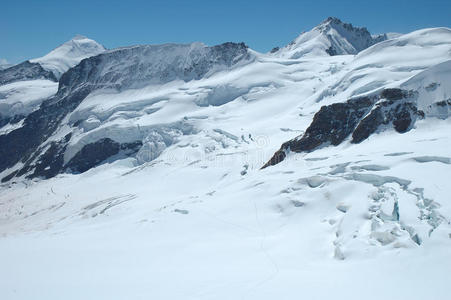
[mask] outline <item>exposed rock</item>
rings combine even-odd
[[[142,145],[141,140],[134,143],[125,143],[121,144],[107,138],[84,146],[68,163],[64,165],[64,154],[67,144],[71,137],[69,133],[62,141],[52,141],[46,150],[39,149],[25,164],[21,169],[10,174],[2,179],[2,182],[5,182],[16,176],[21,176],[27,174],[26,178],[42,178],[47,179],[55,176],[63,172],[78,173],[82,173],[94,167],[99,165],[112,156],[119,154],[126,156],[136,153]]]
[[[336,146],[345,140],[348,136],[352,134],[352,143],[359,143],[366,139],[372,134],[379,130],[392,124],[393,128],[399,133],[403,133],[409,130],[418,117],[424,117],[424,113],[416,109],[416,94],[412,92],[399,89],[385,89],[378,95],[370,97],[362,97],[349,100],[343,103],[335,103],[331,105],[321,107],[320,111],[315,114],[312,122],[303,135],[295,138],[285,143],[262,168],[276,164],[284,160],[288,151],[299,152],[309,152],[324,146],[332,145]]]
[[[382,99],[393,100],[399,100],[404,98],[408,98],[412,93],[410,92],[395,88],[390,88],[392,89],[385,89],[381,92],[380,96]]]
[[[21,115],[17,115],[6,117],[2,116],[1,112],[0,114],[0,128],[8,124],[15,124],[19,122],[25,118],[25,116]]]
[[[22,168],[14,172],[3,178],[2,177],[2,182],[6,182],[15,176],[21,176],[30,173],[26,178],[34,178],[38,177],[43,178],[50,178],[55,176],[59,173],[62,168],[64,161],[64,152],[66,147],[66,143],[70,140],[72,134],[67,134],[62,140],[58,141],[53,141],[47,146],[40,147],[40,149],[33,154],[24,164]]]
[[[326,53],[330,55],[330,56],[334,56],[338,54],[338,51],[332,46],[330,47],[327,49],[326,48]]]
[[[61,142],[52,142],[48,150],[42,154],[36,164],[31,167],[27,168],[23,168],[17,175],[19,176],[26,173],[29,170],[34,169],[32,174],[31,174],[26,177],[30,178],[34,178],[38,177],[45,178],[50,178],[55,176],[59,173],[63,166],[64,160],[64,152],[67,145]],[[70,139],[70,137],[67,138]]]
[[[28,61],[19,64],[5,69],[0,71],[0,85],[4,85],[10,83],[18,81],[30,80],[39,79],[46,79],[57,82],[55,75],[51,72],[44,69],[42,67],[39,63],[32,63]]]
[[[451,99],[447,99],[449,100],[443,100],[435,103],[436,106],[442,107],[451,106]]]
[[[352,135],[352,143],[360,143],[384,125],[388,126],[391,122],[394,129],[400,133],[404,133],[410,129],[417,117],[423,118],[424,114],[420,111],[418,111],[414,102],[414,94],[403,93],[399,90],[391,89],[391,91],[384,90],[381,94],[381,97],[392,100],[383,100],[377,103],[370,113],[366,117],[362,119]]]
[[[86,97],[89,92],[87,89],[81,89],[67,96],[61,91],[54,97],[43,102],[39,109],[33,112],[25,118],[23,126],[4,135],[0,135],[0,172],[13,166],[20,161],[26,163],[37,149],[38,151],[39,146],[47,140],[57,128],[63,118],[71,111]]]
[[[275,165],[283,161],[286,157],[286,150],[284,149],[283,148],[285,144],[283,144],[281,148],[277,151],[276,151],[269,161],[260,169],[262,169],[266,168],[266,167]]]
[[[274,53],[280,50],[280,47],[275,47],[271,49],[270,53]]]
[[[92,89],[110,88],[121,90],[131,87],[135,88],[153,83],[157,84],[166,83],[177,79],[187,81],[200,79],[211,72],[230,67],[239,62],[249,60],[251,56],[246,45],[242,43],[229,43],[208,47],[200,43],[184,44],[146,45],[122,48],[104,53],[84,60],[78,65],[73,68],[73,72],[67,72],[60,78],[60,84],[76,87],[90,85]]]
[[[338,145],[347,137],[352,133],[360,120],[371,108],[375,100],[368,97],[361,97],[363,98],[351,99],[344,103],[335,103],[331,105],[321,107],[320,111],[315,114],[312,122],[303,135],[298,137],[283,144],[280,150],[275,153],[274,156],[262,167],[264,168],[271,165],[275,165],[285,159],[286,155],[286,151],[301,152],[309,152],[321,146],[332,145]]]
[[[86,145],[65,165],[65,169],[72,172],[77,173],[82,173],[100,164],[107,159],[112,156],[117,154],[121,151],[127,151],[127,154],[136,153],[142,145],[142,141],[137,141],[136,143],[132,143],[120,144],[108,138],[105,138],[93,143]]]

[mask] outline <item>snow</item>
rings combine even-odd
[[[392,39],[400,37],[400,36],[404,34],[400,33],[394,32],[388,32],[387,34],[386,32],[387,39]]]
[[[449,178],[451,171],[451,120],[448,116],[449,106],[432,108],[433,104],[450,98],[451,50],[451,29],[436,27],[402,35],[349,55],[327,56],[314,51],[295,59],[276,54],[262,54],[249,50],[250,58],[233,67],[220,67],[199,77],[184,77],[176,72],[163,80],[145,81],[158,75],[154,68],[149,77],[136,74],[137,81],[114,89],[107,85],[94,90],[63,122],[60,128],[49,140],[61,138],[70,131],[73,135],[65,154],[66,163],[85,145],[107,137],[119,142],[143,141],[143,146],[135,157],[109,161],[82,174],[62,174],[47,180],[15,180],[0,186],[0,288],[5,299],[104,299],[239,299],[295,299],[302,297],[309,299],[405,299],[448,299],[448,274],[450,269],[451,213]],[[302,133],[323,104],[346,101],[349,97],[374,93],[388,86],[416,90],[418,106],[426,111],[426,118],[417,122],[412,130],[404,134],[387,130],[371,136],[360,144],[343,143],[335,147],[324,147],[310,153],[291,153],[281,164],[260,170],[282,143]],[[205,44],[138,46],[128,59],[165,70],[169,64],[179,69],[193,62],[179,59],[194,52],[205,51]],[[55,83],[33,81],[12,84],[0,87],[11,105],[24,99],[33,103],[56,92]],[[114,64],[114,60],[106,60],[99,74],[124,71],[128,66]],[[310,48],[324,50],[320,36]],[[105,57],[120,55],[122,48],[104,53]],[[169,46],[174,52],[164,55]]]
[[[17,115],[21,115],[26,116],[34,110],[46,99],[53,95],[57,92],[58,84],[52,81],[46,80],[32,80],[28,81],[24,81],[7,84],[0,87],[0,115],[6,117]]]
[[[175,147],[157,162],[129,173],[129,167],[119,163],[103,166],[80,175],[61,176],[50,180],[19,185],[3,192],[1,255],[9,258],[2,261],[1,284],[5,296],[12,299],[41,298],[55,298],[64,293],[70,299],[86,298],[91,299],[101,298],[120,299],[132,296],[141,299],[152,297],[164,299],[179,298],[214,299],[249,298],[270,299],[277,295],[292,298],[301,290],[306,297],[321,298],[333,293],[337,299],[377,299],[394,295],[411,299],[421,299],[427,295],[445,300],[449,291],[445,283],[449,266],[449,241],[450,225],[444,221],[428,238],[430,227],[425,220],[419,220],[420,212],[416,199],[408,191],[424,187],[426,196],[443,205],[435,210],[449,220],[448,190],[433,187],[446,187],[450,165],[431,162],[421,164],[421,172],[411,172],[420,166],[413,158],[422,155],[442,155],[451,145],[449,136],[450,122],[446,120],[422,124],[414,131],[401,136],[394,133],[375,137],[355,147],[326,148],[263,171],[251,166],[247,175],[242,176],[237,168],[246,158],[235,153],[224,163],[217,156],[207,157],[193,165],[195,153]],[[347,167],[344,174],[327,175],[332,166],[346,162],[353,166],[372,164],[390,167],[388,171],[363,171],[363,174],[388,175],[411,181],[406,191],[398,183],[362,184],[346,178],[355,171]],[[394,208],[390,192],[397,193],[401,221],[384,220],[376,230],[371,229],[374,199],[388,197],[382,209],[390,217]],[[406,225],[421,233],[422,246],[415,245],[407,231],[402,229]],[[302,180],[314,176],[323,178],[323,183],[307,185]],[[395,149],[412,153],[399,156],[385,156]],[[367,294],[368,284],[381,287],[378,293]],[[334,255],[337,244],[345,260],[335,260]],[[427,280],[428,288],[411,289],[412,284],[421,287]],[[310,157],[329,157],[323,160],[306,161]],[[347,212],[336,209],[346,204]],[[294,205],[292,201],[302,201],[304,205]]]
[[[275,56],[296,59],[302,57],[335,55],[356,54],[361,51],[378,42],[388,38],[383,35],[372,37],[366,28],[362,28],[354,27],[350,24],[343,23],[341,20],[334,18],[329,18],[309,32],[304,32],[288,45],[275,53]]]
[[[83,59],[100,54],[106,50],[104,47],[95,41],[83,36],[79,35],[66,42],[42,57],[30,60],[30,62],[37,62],[45,69],[52,72],[58,78],[70,68],[75,66]]]
[[[6,59],[0,58],[0,70],[8,68],[12,66],[13,65],[9,63]]]
[[[451,102],[451,87],[448,82],[451,82],[451,60],[447,61],[433,66],[418,74],[410,79],[402,85],[403,88],[415,90],[418,92],[418,106],[429,115],[441,118],[446,118],[450,115],[448,102]],[[432,105],[440,102],[444,103],[446,105]]]
[[[350,63],[342,67],[332,79],[332,83],[326,89],[321,92],[316,100],[325,103],[341,102],[350,97],[373,93],[380,90],[385,87],[396,87],[400,85],[411,77],[430,67],[441,63],[451,59],[451,30],[446,28],[435,28],[416,31],[402,36],[398,38],[381,42],[357,54]]]

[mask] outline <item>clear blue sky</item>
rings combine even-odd
[[[66,1],[62,0],[54,1],[43,0],[35,1],[8,0],[1,3],[0,32],[0,58],[16,63],[31,58],[42,56],[60,44],[70,39],[77,34],[85,35],[110,48],[135,44],[150,44],[172,42],[183,43],[199,41],[212,45],[228,41],[244,42],[254,49],[260,51],[268,51],[273,47],[287,44],[301,32],[312,28],[329,16],[335,16],[354,25],[367,27],[371,33],[396,32],[407,32],[426,27],[451,27],[451,0],[353,0],[308,0],[304,1],[274,0],[240,0],[209,1],[199,0],[168,0],[162,1],[112,0],[106,1],[88,0]]]

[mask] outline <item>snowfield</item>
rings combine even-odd
[[[87,149],[100,141],[111,140],[121,145],[141,143],[135,153],[124,147],[85,172],[62,172],[48,178],[25,178],[28,173],[5,180],[0,186],[0,287],[2,299],[420,299],[448,299],[451,291],[448,283],[451,266],[451,117],[451,28],[424,29],[407,34],[372,37],[367,31],[328,19],[315,29],[298,37],[295,42],[274,53],[263,54],[244,48],[241,44],[210,47],[200,44],[126,47],[107,51],[81,63],[93,70],[87,79],[67,88],[47,80],[20,81],[0,86],[0,111],[2,115],[28,114],[68,91],[75,93],[86,87],[92,88],[79,104],[62,118],[56,130],[47,136],[34,160],[56,143],[70,136],[61,155],[62,165],[69,165],[82,156],[91,156]],[[377,95],[389,87],[411,91],[413,104],[423,113],[404,134],[383,125],[361,143],[352,144],[350,136],[337,146],[324,145],[311,152],[296,153],[287,151],[287,158],[279,164],[261,169],[284,142],[303,135],[322,106],[345,102],[351,98]],[[0,128],[0,138],[25,125],[26,119],[18,123],[9,123]],[[0,172],[2,178],[24,167],[24,160]],[[61,81],[83,78],[83,73],[70,74],[77,66],[63,75]],[[334,45],[343,51],[332,56],[324,52]]]
[[[132,169],[122,161],[102,166],[80,175],[66,175],[40,182],[19,184],[3,191],[2,196],[1,284],[5,299],[53,298],[78,299],[110,298],[161,299],[272,299],[277,296],[293,300],[301,293],[310,299],[324,299],[332,294],[338,299],[422,298],[447,299],[449,288],[446,284],[451,265],[449,257],[451,208],[447,186],[449,170],[450,121],[438,121],[422,124],[407,134],[382,134],[354,147],[346,146],[326,149],[287,161],[263,171],[250,167],[245,175],[240,174],[245,165],[254,162],[247,153],[201,157],[201,153],[175,146],[157,161]],[[418,235],[421,246],[412,240],[409,231]],[[396,202],[398,206],[399,221],[393,214]],[[377,286],[377,293],[367,292]]]
[[[28,81],[20,81],[0,86],[0,115],[4,117],[8,117],[16,115],[27,115],[34,110],[46,99],[53,95],[57,92],[58,84],[49,80],[32,80]]]

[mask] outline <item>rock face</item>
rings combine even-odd
[[[182,80],[187,81],[204,77],[236,64],[249,62],[252,57],[249,53],[247,46],[242,43],[227,43],[211,47],[197,43],[185,45],[177,45],[171,44],[151,46],[141,46],[122,48],[82,60],[78,65],[70,69],[60,77],[57,94],[43,102],[38,110],[34,111],[25,118],[21,127],[6,134],[0,136],[0,172],[13,167],[20,162],[24,165],[18,170],[11,171],[2,181],[6,181],[15,176],[39,177],[50,178],[63,171],[83,172],[97,165],[110,157],[121,153],[125,155],[132,155],[137,152],[142,145],[142,141],[124,144],[108,139],[101,139],[85,146],[68,162],[64,165],[64,153],[71,138],[70,133],[60,140],[48,140],[59,127],[63,119],[70,113],[93,91],[105,88],[119,90],[152,84],[161,84],[176,80]],[[49,76],[39,65],[27,62],[26,66],[30,66]],[[36,72],[32,74],[42,74]]]
[[[398,133],[404,133],[410,129],[418,117],[424,117],[424,113],[416,108],[416,95],[414,92],[397,89],[385,89],[379,94],[374,96],[351,99],[343,103],[335,103],[331,105],[321,107],[320,111],[315,114],[312,122],[303,135],[284,143],[281,147],[273,156],[262,168],[277,164],[285,159],[287,152],[291,151],[296,152],[309,152],[319,148],[331,145],[335,146],[341,143],[352,134],[351,143],[359,143],[366,139],[372,134],[378,131],[393,127]]]
[[[30,174],[26,177],[30,178],[39,177],[46,178],[50,178],[57,175],[63,166],[64,162],[64,152],[66,148],[66,143],[71,139],[71,134],[67,134],[62,140],[58,141],[54,141],[50,142],[46,149],[41,148],[33,154],[31,158],[26,161],[24,165],[21,169],[17,171],[12,173],[6,177],[2,179],[2,182],[8,181],[10,179],[15,176],[21,176],[30,172]]]
[[[415,96],[414,93],[397,89],[386,89],[381,93],[380,97],[385,100],[379,102],[374,106],[369,114],[359,122],[352,135],[352,143],[359,143],[369,137],[373,133],[377,131],[380,127],[392,125],[395,130],[400,133],[404,133],[410,129],[417,117],[424,117],[424,113],[418,110],[415,102],[411,101]]]
[[[200,79],[222,69],[228,68],[237,63],[246,61],[251,58],[247,46],[243,43],[227,43],[211,47],[199,43],[182,45],[174,44],[135,46],[106,52],[100,55],[83,60],[80,64],[73,68],[72,72],[67,72],[61,77],[60,84],[64,86],[69,86],[76,88],[89,85],[92,89],[109,88],[120,90],[140,87],[144,85],[165,83],[175,80],[187,81]]]
[[[36,63],[31,63],[30,61],[26,61],[19,64],[5,69],[0,71],[0,85],[4,85],[10,83],[18,81],[32,80],[37,79],[46,79],[57,82],[55,75],[51,72],[44,69],[40,64]]]
[[[9,123],[10,124],[15,124],[19,122],[23,119],[25,118],[25,116],[19,115],[15,115],[11,117],[5,117],[0,114],[0,128],[4,126]]]
[[[98,165],[110,157],[119,154],[122,150],[124,157],[135,153],[139,150],[142,145],[142,141],[138,141],[134,143],[127,143],[121,144],[114,141],[108,138],[107,138],[96,141],[98,142],[89,144],[83,147],[65,166],[66,171],[77,173],[82,173]]]
[[[47,140],[58,127],[62,119],[80,103],[88,94],[90,90],[84,89],[66,95],[63,90],[57,93],[54,97],[43,102],[39,109],[33,112],[26,117],[21,127],[5,135],[0,135],[0,170],[4,170],[12,167],[20,161],[25,164],[24,168],[31,164],[29,160],[36,157],[40,154],[35,152],[39,146]]]

